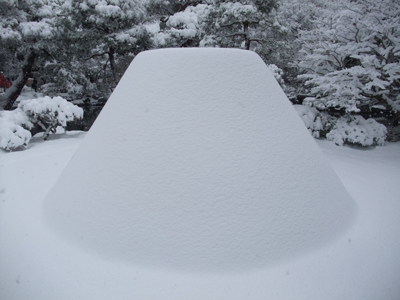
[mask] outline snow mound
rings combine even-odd
[[[249,51],[229,49],[204,49],[166,49],[143,52],[136,57],[96,121],[54,187],[45,199],[44,210],[46,224],[60,236],[82,248],[110,260],[117,260],[153,268],[185,269],[194,272],[214,272],[239,271],[270,266],[312,251],[333,240],[348,228],[355,214],[355,204],[325,159],[273,76],[258,55]]]

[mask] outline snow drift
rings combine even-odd
[[[355,204],[318,148],[267,67],[254,52],[229,49],[165,49],[143,52],[136,57],[91,129],[52,190],[45,199],[44,214],[47,226],[76,245],[110,260],[118,260],[148,267],[220,272],[262,268],[316,249],[332,240],[347,229],[355,214]]]

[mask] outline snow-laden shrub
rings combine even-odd
[[[339,146],[343,146],[345,143],[361,145],[362,146],[384,145],[387,134],[387,128],[383,125],[371,118],[366,120],[362,116],[356,115],[348,115],[338,118],[331,116],[327,113],[319,110],[317,108],[306,105],[294,105],[295,109],[309,131],[314,138],[326,138]]]
[[[283,70],[278,67],[274,64],[271,64],[267,65],[267,66],[270,71],[271,71],[277,81],[281,86],[283,88],[285,88],[285,83],[282,76],[283,76]]]
[[[325,137],[326,132],[331,128],[335,120],[335,118],[328,115],[328,114],[318,111],[316,108],[305,105],[293,105],[296,111],[313,137],[316,138],[321,138]]]
[[[11,151],[20,147],[26,147],[32,136],[30,130],[45,131],[44,139],[46,140],[50,133],[55,133],[58,126],[66,127],[68,122],[77,119],[82,119],[84,110],[60,97],[51,98],[46,96],[46,97],[28,100],[22,100],[16,109],[12,111],[0,111],[0,148]]]
[[[345,116],[338,119],[336,123],[331,130],[326,136],[328,140],[333,141],[337,145],[341,146],[345,143],[357,144],[362,146],[383,145],[386,138],[387,130],[385,126],[377,122],[371,118],[366,120],[361,116],[357,115],[355,116]]]
[[[362,107],[371,107],[379,102],[386,107],[398,112],[400,111],[400,100],[398,96],[398,83],[400,76],[399,58],[400,36],[400,29],[399,22],[400,8],[398,1],[388,0],[362,0],[358,1],[325,1],[327,5],[312,21],[313,25],[309,29],[299,31],[299,37],[296,42],[301,46],[298,57],[298,65],[302,71],[297,78],[305,80],[305,86],[309,87],[312,94],[319,95],[318,102],[328,108],[342,109],[349,113],[358,113]]]
[[[29,120],[28,116],[20,109],[17,109],[13,111],[0,111],[0,148],[11,151],[20,147],[26,147],[32,137],[31,133],[28,129],[32,128],[33,124]]]
[[[29,119],[33,124],[38,126],[45,132],[44,139],[46,140],[50,133],[55,133],[58,126],[66,128],[67,122],[83,118],[83,109],[71,103],[59,96],[52,98],[45,96],[46,97],[29,100],[24,100],[19,103],[18,108],[25,112]]]

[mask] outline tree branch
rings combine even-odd
[[[248,20],[246,21],[232,21],[234,22],[224,24],[220,24],[220,27],[228,27],[236,24],[240,24],[240,25],[245,23],[252,24],[257,24],[261,21],[259,20]]]
[[[89,60],[95,57],[102,56],[110,53],[107,51],[102,53],[97,54],[93,54],[93,55],[87,58],[82,58],[82,60]]]

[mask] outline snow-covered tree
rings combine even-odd
[[[229,1],[215,0],[171,0],[167,1],[151,0],[149,10],[152,12],[156,11],[160,20],[153,28],[154,40],[157,47],[226,47],[239,48],[256,51],[268,64],[277,64],[276,60],[272,60],[273,54],[277,53],[277,36],[282,35],[286,30],[272,14],[278,6],[278,0],[233,0]]]
[[[207,20],[208,25],[207,27],[206,38],[203,43],[205,45],[217,45],[223,47],[243,48],[248,50],[258,44],[272,42],[269,34],[274,26],[280,25],[269,18],[270,13],[278,7],[278,1],[274,0],[240,0],[230,1],[216,0],[210,13]]]
[[[293,97],[293,101],[297,102],[297,96],[304,93],[302,83],[296,78],[299,74],[299,68],[293,63],[298,58],[298,54],[301,48],[302,44],[299,39],[300,33],[302,31],[314,29],[315,25],[314,21],[322,15],[326,11],[335,11],[336,2],[328,2],[324,0],[280,0],[278,9],[274,13],[274,17],[284,28],[281,34],[275,34],[273,37],[274,42],[264,44],[264,53],[268,52],[269,60],[278,66],[283,70],[284,78],[287,83],[285,90],[289,98]]]
[[[309,31],[303,31],[300,38],[303,56],[298,64],[306,73],[300,76],[311,89],[321,109],[332,107],[338,109],[343,109],[347,112],[359,112],[363,106],[371,107],[378,104],[383,105],[386,109],[400,112],[400,6],[398,0],[358,0],[349,2],[341,1],[340,9],[336,11],[329,10],[316,19],[316,27]]]
[[[43,92],[53,95],[64,93],[77,96],[90,95],[107,98],[119,80],[133,56],[139,52],[152,47],[150,37],[146,30],[141,24],[145,17],[145,9],[141,0],[65,0],[0,0],[1,13],[0,24],[0,62],[13,59],[16,61],[15,65],[20,71],[20,76],[13,81],[13,85],[3,97],[2,103],[6,109],[11,109],[27,80],[32,74],[40,74],[40,79],[43,79]]]
[[[212,6],[207,4],[199,4],[195,6],[191,6],[187,7],[184,11],[178,12],[168,18],[165,29],[163,34],[169,36],[169,42],[180,47],[199,46],[201,41],[205,34],[204,29],[204,20],[210,12]]]
[[[141,1],[133,0],[67,0],[62,5],[63,17],[59,19],[59,25],[64,29],[63,38],[68,49],[66,58],[67,64],[61,65],[56,60],[50,67],[63,76],[55,86],[60,86],[64,81],[64,86],[69,89],[74,88],[78,94],[99,90],[105,93],[110,93],[117,83],[125,70],[125,64],[122,68],[118,67],[126,62],[125,56],[134,55],[143,50],[151,48],[151,41],[145,28],[141,24],[145,17],[145,10]]]
[[[146,6],[149,13],[148,17],[152,22],[152,31],[154,43],[156,48],[171,47],[198,47],[204,33],[203,29],[204,23],[203,21],[209,11],[213,2],[212,0],[149,0]]]
[[[0,24],[0,46],[10,59],[12,57],[17,65],[19,75],[14,81],[12,86],[0,100],[5,109],[11,109],[14,103],[32,72],[35,65],[40,60],[44,63],[51,55],[52,49],[55,44],[54,41],[57,37],[57,28],[54,24],[57,14],[60,10],[60,6],[56,0],[0,0],[1,13]]]

